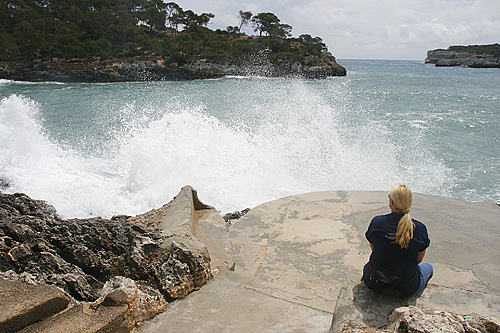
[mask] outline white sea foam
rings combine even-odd
[[[48,84],[51,85],[62,85],[66,84],[66,83],[54,81],[34,82],[28,81],[20,81],[5,79],[0,79],[0,85],[5,84],[11,84],[30,85]]]

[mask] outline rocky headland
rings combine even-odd
[[[494,44],[492,45],[485,45],[481,46],[477,45],[473,46],[450,46],[447,50],[443,49],[429,50],[427,53],[427,57],[424,62],[430,64],[435,64],[436,67],[448,67],[459,66],[475,68],[500,68],[500,44]]]
[[[216,14],[208,13],[197,14],[190,10],[184,10],[178,3],[144,0],[136,4],[125,0],[101,2],[98,6],[92,1],[84,0],[63,7],[57,2],[32,2],[0,7],[0,13],[5,20],[2,24],[0,50],[0,78],[25,81],[102,82],[211,79],[230,75],[280,77],[322,78],[332,76],[346,76],[346,70],[338,64],[320,37],[314,37],[308,34],[292,37],[292,26],[282,22],[274,13],[267,12],[259,13],[245,12],[235,13],[240,21],[239,26],[229,26],[224,30],[212,30],[207,27]],[[240,29],[249,24],[256,35],[248,35]]]
[[[44,60],[22,61],[0,61],[0,78],[20,81],[41,82],[47,81],[68,82],[122,82],[145,81],[210,79],[219,78],[230,75],[248,76],[283,77],[295,77],[315,79],[333,76],[346,76],[346,70],[336,62],[335,58],[328,52],[324,52],[320,55],[309,55],[298,61],[288,58],[283,59],[278,63],[270,62],[265,55],[259,54],[247,57],[241,61],[221,62],[200,58],[196,58],[181,65],[175,62],[167,62],[161,57],[137,57],[107,60],[61,59],[55,58]]]
[[[386,192],[335,191],[303,194],[268,202],[252,209],[227,215],[225,220],[214,208],[201,203],[194,188],[187,186],[165,206],[137,216],[116,216],[110,219],[61,219],[51,206],[22,194],[0,194],[0,330],[31,332],[103,332],[116,330],[127,331],[137,329],[142,332],[189,331],[253,331],[367,332],[500,332],[500,266],[498,241],[500,210],[494,203],[473,203],[452,199],[416,194],[413,215],[426,222],[431,238],[431,245],[425,259],[435,267],[435,275],[422,294],[403,300],[375,294],[360,283],[361,269],[368,258],[370,249],[363,236],[371,217],[387,211]]]

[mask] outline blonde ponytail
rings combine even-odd
[[[415,227],[414,223],[412,221],[411,217],[409,213],[407,213],[400,219],[398,225],[396,233],[396,242],[403,248],[408,248],[410,241],[413,237],[413,231]]]
[[[393,202],[395,210],[404,214],[402,218],[399,221],[395,237],[395,241],[403,248],[408,248],[410,242],[413,237],[413,233],[415,226],[409,213],[412,202],[412,192],[408,186],[404,185],[398,185],[392,189],[390,193],[390,197]]]

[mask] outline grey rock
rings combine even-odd
[[[239,219],[250,211],[250,208],[247,208],[241,211],[235,211],[232,213],[228,213],[223,216],[223,218],[226,222],[229,225],[233,223],[237,220]]]
[[[106,282],[101,292],[99,299],[91,305],[94,310],[106,301],[111,301],[116,304],[127,304],[130,310],[130,314],[132,321],[132,326],[136,326],[142,324],[142,322],[155,316],[157,313],[162,312],[166,309],[167,303],[159,291],[147,286],[138,284],[133,280],[121,276],[117,276]]]
[[[483,317],[476,315],[459,315],[444,311],[431,310],[418,308],[413,306],[397,308],[389,317],[395,332],[429,333],[434,332],[446,332],[453,333],[457,332],[466,333],[475,333],[500,332],[500,322],[494,318]]]
[[[458,52],[446,50],[439,49],[437,50],[431,50],[427,52],[427,57],[424,62],[430,64],[435,64],[436,67],[447,67],[458,66],[478,68],[500,68],[500,58],[491,55],[483,54],[475,54],[463,52]]]
[[[210,279],[211,275],[206,260],[210,258],[204,258],[201,254],[197,254],[193,252],[184,245],[174,241],[171,245],[171,249],[167,261],[161,265],[157,271],[157,276],[161,277],[160,283],[161,289],[166,295],[167,300],[184,297],[193,291],[198,289]]]

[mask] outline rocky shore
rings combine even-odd
[[[57,217],[51,207],[36,201],[23,194],[0,194],[0,269],[4,275],[40,284],[46,284],[58,286],[79,301],[96,301],[106,281],[118,275],[141,281],[159,290],[168,301],[183,297],[200,287],[210,279],[209,259],[201,253],[194,253],[179,242],[169,242],[155,229],[148,230],[147,226],[128,222],[128,216],[119,216],[108,220],[100,218],[63,220]]]
[[[427,52],[427,58],[425,59],[425,63],[430,64],[435,64],[436,67],[448,67],[459,66],[475,68],[500,68],[500,57],[488,54],[481,54],[466,52],[462,52],[450,50],[437,49],[435,50],[431,50]]]
[[[457,200],[416,194],[413,212],[417,218],[426,221],[432,240],[426,259],[435,266],[435,275],[422,294],[406,299],[397,299],[375,294],[358,281],[369,254],[369,247],[363,236],[370,218],[387,210],[386,192],[334,191],[302,194],[266,203],[252,209],[227,215],[225,220],[214,208],[201,203],[194,189],[186,185],[172,201],[160,208],[134,217],[116,216],[110,219],[60,219],[53,207],[22,194],[0,194],[0,330],[31,332],[88,332],[131,331],[142,325],[139,332],[192,331],[254,331],[363,332],[500,332],[500,272],[498,258],[499,207],[492,203],[469,203]],[[47,314],[48,305],[41,305],[41,299],[57,312],[53,315]],[[23,312],[25,307],[31,308],[29,313]],[[22,281],[21,286],[10,280]],[[54,288],[50,292],[41,286]]]
[[[188,229],[184,231],[171,225],[167,234],[158,228],[170,204],[137,217],[119,216],[108,219],[101,218],[64,220],[58,217],[54,208],[41,201],[34,200],[23,194],[4,194],[0,193],[0,277],[23,282],[32,285],[46,285],[58,287],[77,302],[92,302],[96,306],[103,302],[115,290],[122,288],[134,290],[135,296],[128,296],[136,298],[140,292],[144,309],[138,309],[146,314],[141,318],[135,318],[136,323],[146,319],[165,309],[167,303],[186,296],[206,283],[212,276],[209,256],[205,249],[193,239]],[[162,222],[176,224],[179,219],[172,219]]]
[[[167,63],[160,57],[137,57],[124,59],[98,60],[89,61],[81,59],[54,59],[27,61],[0,61],[0,78],[21,81],[41,82],[46,81],[71,82],[121,82],[144,81],[179,80],[210,79],[223,77],[229,75],[281,77],[298,77],[315,79],[333,76],[346,76],[346,70],[336,62],[335,58],[329,52],[325,52],[320,56],[307,55],[302,62],[287,59],[275,64],[271,62],[263,55],[258,55],[236,62],[218,62],[200,58],[193,59],[185,64]]]

